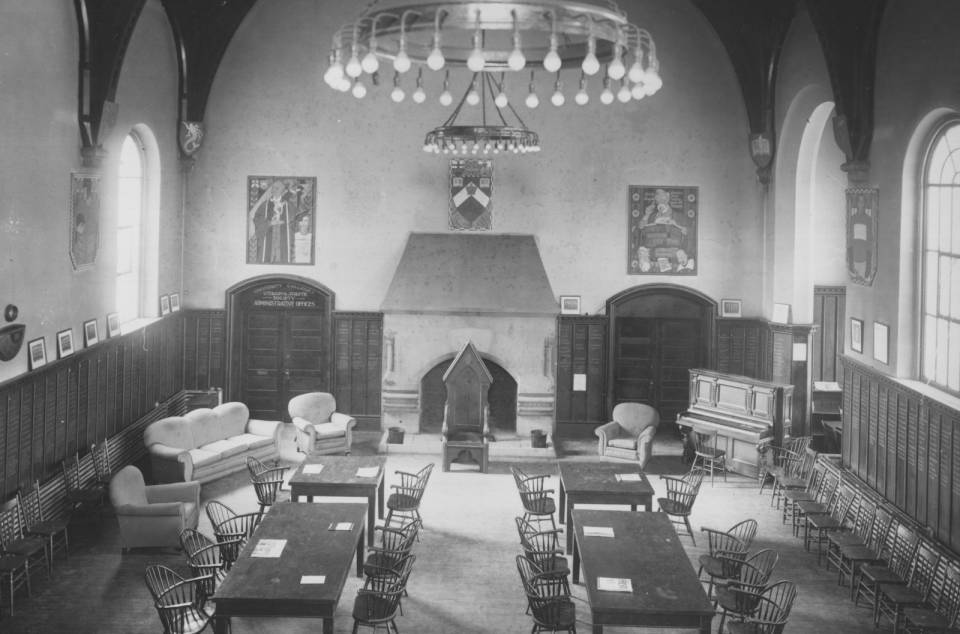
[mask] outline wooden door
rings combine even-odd
[[[312,391],[333,392],[330,382],[330,318],[331,298],[326,290],[298,280],[269,278],[257,281],[247,287],[228,294],[228,320],[231,324],[229,348],[231,354],[229,391],[227,398],[244,402],[250,410],[251,417],[269,420],[288,420],[287,404],[293,396]]]
[[[658,318],[622,317],[616,319],[615,328],[613,375],[613,405],[623,402],[641,402],[649,404],[657,409],[663,421],[673,421],[678,413],[686,410],[688,402],[689,369],[703,366],[702,352],[703,347],[701,323],[699,319],[685,318]]]

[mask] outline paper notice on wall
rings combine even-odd
[[[582,373],[574,373],[573,376],[573,385],[572,387],[573,391],[586,391],[586,374]]]

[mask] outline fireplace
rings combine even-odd
[[[558,308],[533,235],[414,234],[409,238],[382,306],[385,343],[382,415],[384,429],[398,425],[410,433],[439,433],[443,404],[442,373],[466,342],[471,340],[493,375],[491,417],[495,435],[527,435],[533,428],[553,433],[555,393],[554,345]]]

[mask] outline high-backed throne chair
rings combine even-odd
[[[488,460],[489,411],[488,402],[488,392],[492,377],[473,344],[468,341],[448,368],[443,377],[447,392],[442,432],[443,471],[449,471],[450,462],[473,462],[479,465],[481,473],[486,472]]]

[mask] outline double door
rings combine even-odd
[[[648,317],[618,317],[615,321],[615,339],[613,343],[613,405],[627,401],[648,403],[657,409],[663,422],[674,422],[678,413],[687,409],[689,398],[689,370],[703,365],[703,337],[702,320],[695,318]]]

